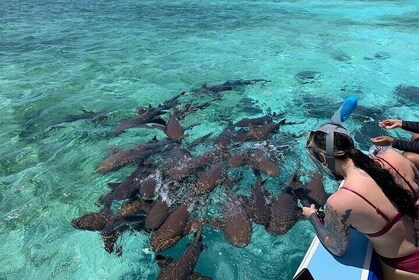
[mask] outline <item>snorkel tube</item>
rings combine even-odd
[[[330,123],[340,125],[347,119],[356,108],[357,106],[357,99],[355,96],[351,96],[347,98],[346,98],[342,104],[332,117],[330,121]]]

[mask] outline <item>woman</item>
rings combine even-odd
[[[419,194],[418,179],[419,175],[415,166],[407,159],[392,149],[383,150],[377,154],[373,160],[355,147],[352,139],[348,132],[341,126],[333,124],[328,124],[313,132],[307,142],[306,149],[311,160],[322,170],[335,179],[345,179],[344,185],[330,197],[325,206],[325,217],[323,225],[317,217],[314,205],[310,207],[303,207],[303,213],[312,223],[321,242],[333,255],[343,256],[347,246],[351,227],[365,234],[371,242],[374,249],[380,258],[385,279],[419,279],[419,261],[418,236],[415,224],[418,219],[415,203]]]
[[[394,148],[405,151],[401,154],[413,162],[418,169],[419,167],[419,122],[405,121],[394,119],[389,119],[387,120],[383,120],[378,123],[379,126],[388,130],[396,128],[401,128],[404,130],[409,131],[414,133],[412,136],[410,141],[398,139],[394,139],[388,136],[379,136],[371,139],[371,142],[376,145],[383,146],[388,146],[390,145]]]

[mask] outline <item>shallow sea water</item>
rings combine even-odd
[[[229,80],[262,78],[273,81],[262,87],[255,85],[224,93],[222,99],[185,120],[185,125],[197,124],[188,132],[192,140],[209,132],[219,133],[228,122],[273,112],[284,114],[288,121],[300,123],[282,128],[273,141],[274,145],[288,144],[281,166],[282,177],[269,179],[267,188],[274,194],[278,193],[299,161],[308,173],[311,168],[303,151],[305,135],[288,142],[286,135],[300,135],[327,121],[345,97],[355,94],[359,99],[359,107],[346,125],[361,148],[368,149],[368,139],[384,132],[376,128],[376,121],[388,117],[419,120],[419,95],[402,96],[395,90],[398,85],[419,86],[419,1],[292,1],[112,1],[18,1],[2,0],[0,4],[0,235],[0,279],[155,279],[159,270],[148,247],[148,236],[143,233],[125,233],[119,243],[125,248],[122,257],[106,253],[98,233],[75,230],[70,223],[73,218],[98,209],[97,198],[108,191],[106,183],[122,179],[133,171],[130,167],[103,175],[95,171],[110,146],[128,147],[148,140],[153,136],[165,137],[161,131],[134,129],[113,138],[108,133],[120,120],[135,116],[135,107],[149,104],[156,105],[182,91],[189,91],[204,84],[215,85]],[[196,270],[215,279],[291,279],[315,234],[308,222],[300,221],[285,236],[268,235],[261,226],[255,226],[251,243],[247,248],[233,248],[220,232],[206,227],[204,234],[205,251],[201,254]],[[110,118],[103,122],[93,122],[89,119],[66,121],[69,116],[82,113],[82,109],[107,114]],[[165,253],[177,257],[182,253],[190,237],[186,237]],[[316,78],[303,83],[295,77],[300,71],[318,71]],[[182,100],[201,102],[206,96],[187,94]],[[403,138],[410,135],[401,131],[390,131],[390,135]],[[328,181],[327,190],[331,193],[337,185]],[[252,184],[250,179],[242,185]]]

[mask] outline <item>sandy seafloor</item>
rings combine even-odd
[[[191,141],[209,132],[218,133],[231,121],[277,112],[296,124],[283,127],[270,143],[277,146],[288,145],[282,150],[281,177],[268,179],[267,189],[277,195],[299,161],[308,174],[311,168],[304,153],[305,136],[289,138],[303,134],[327,120],[345,97],[353,95],[359,98],[358,111],[345,124],[353,134],[359,147],[368,149],[370,137],[385,133],[397,137],[409,137],[402,131],[383,132],[376,127],[376,121],[388,117],[419,120],[419,93],[407,95],[395,90],[399,85],[419,87],[419,1],[147,1],[96,1],[21,1],[1,0],[0,7],[0,279],[155,279],[159,271],[148,243],[148,234],[127,232],[119,242],[124,248],[122,257],[106,253],[98,233],[73,229],[71,219],[92,211],[98,211],[97,198],[108,191],[106,183],[122,179],[134,170],[130,167],[103,175],[95,171],[110,146],[128,147],[148,140],[155,134],[161,140],[165,135],[159,130],[134,129],[115,137],[110,136],[109,131],[122,119],[133,117],[137,106],[150,104],[155,105],[185,90],[188,94],[180,100],[199,102],[208,100],[208,96],[189,94],[191,89],[238,79],[267,79],[273,81],[262,87],[255,85],[224,93],[222,99],[186,119],[184,125],[194,125],[186,142]],[[233,248],[220,232],[207,227],[204,232],[206,248],[200,257],[196,270],[215,279],[291,279],[315,233],[307,221],[300,221],[285,235],[278,236],[268,235],[262,226],[254,226],[251,244],[245,248]],[[106,114],[110,118],[103,122],[93,122],[89,119],[66,122],[68,116],[82,113],[82,109]],[[178,258],[191,237],[187,237],[165,253]],[[294,76],[301,71],[318,71],[317,78],[304,83]],[[251,175],[242,182],[245,193],[254,180]],[[327,182],[327,191],[332,193],[337,183]]]

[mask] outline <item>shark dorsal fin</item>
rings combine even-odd
[[[107,185],[111,190],[115,189],[117,186],[121,184],[122,183],[114,182],[108,182]]]

